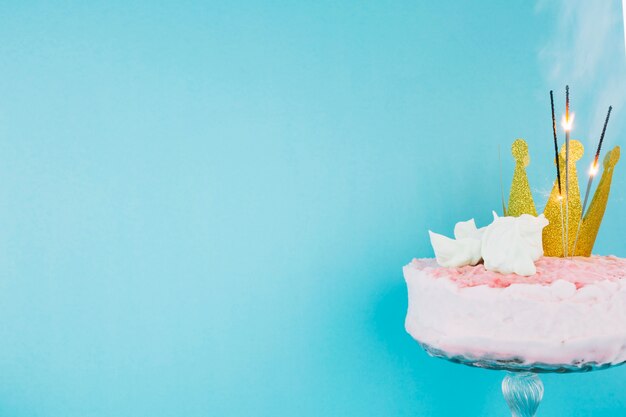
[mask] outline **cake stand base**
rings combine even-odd
[[[508,372],[502,382],[502,391],[505,399],[512,413],[512,417],[534,417],[543,395],[544,389],[542,381],[537,374],[528,372]]]
[[[561,373],[584,372],[606,369],[626,363],[602,363],[581,361],[565,364],[527,363],[521,358],[508,358],[502,359],[471,357],[456,354],[450,354],[424,343],[419,342],[430,356],[445,359],[451,362],[484,369],[508,371],[502,382],[502,389],[504,397],[514,417],[534,417],[543,395],[544,389],[538,374],[543,373]]]

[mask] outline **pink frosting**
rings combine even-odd
[[[486,270],[482,264],[474,266],[467,266],[456,268],[447,268],[438,266],[434,258],[413,259],[412,265],[419,269],[430,271],[434,278],[447,278],[454,282],[460,287],[470,287],[482,285],[498,288],[504,288],[516,283],[521,283],[549,285],[558,280],[564,280],[575,284],[577,288],[602,280],[616,281],[626,277],[626,259],[610,256],[593,256],[589,257],[574,257],[570,258],[542,257],[536,263],[537,274],[530,276],[522,276],[515,274],[504,274]]]

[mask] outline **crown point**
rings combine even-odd
[[[580,141],[571,139],[570,142],[570,161],[575,162],[581,159],[584,154],[584,147]],[[566,144],[562,144],[559,154],[565,161],[566,148]]]
[[[609,151],[605,157],[603,164],[604,168],[607,169],[614,167],[616,165],[620,158],[620,148],[621,147],[617,146],[610,151]]]
[[[511,149],[513,156],[516,162],[515,170],[509,196],[509,206],[506,215],[516,217],[524,214],[530,214],[536,217],[536,211],[526,172],[525,170],[530,161],[528,146],[526,142],[522,139],[518,139],[513,142]]]
[[[530,161],[528,149],[528,146],[525,140],[520,138],[514,141],[512,145],[512,154],[516,162],[524,165],[522,166],[528,166]]]

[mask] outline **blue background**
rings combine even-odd
[[[517,137],[527,138],[533,158],[529,173],[540,209],[553,177],[548,90],[556,89],[560,113],[566,79],[550,78],[541,51],[554,32],[559,7],[539,7],[528,2],[319,2],[113,2],[87,3],[14,2],[0,5],[0,414],[11,416],[505,416],[508,411],[499,391],[501,373],[472,369],[429,358],[403,330],[407,296],[400,268],[416,256],[432,256],[426,229],[451,234],[454,222],[473,217],[483,226],[500,206],[497,147],[501,145],[506,189],[513,169],[508,146]],[[626,367],[591,374],[545,377],[546,393],[538,416],[613,416],[626,414]],[[626,181],[623,166],[618,166],[606,218],[595,251],[626,256],[623,240]],[[601,130],[592,103],[581,99],[595,96],[594,83],[571,87],[581,133]],[[620,143],[624,113],[617,104],[606,146]],[[617,37],[611,53],[622,67],[599,67],[624,74],[623,38]],[[601,80],[601,73],[584,76]]]

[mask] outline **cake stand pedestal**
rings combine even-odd
[[[452,355],[423,343],[419,343],[430,356],[448,360],[454,363],[485,369],[508,371],[502,382],[502,389],[503,395],[511,411],[513,417],[534,417],[543,396],[544,389],[543,384],[539,376],[540,373],[561,373],[584,372],[605,369],[623,364],[600,364],[593,362],[583,362],[568,364],[546,364],[540,363],[526,364],[520,359],[501,360],[488,358],[474,358],[458,355]]]
[[[532,417],[534,416],[543,396],[544,389],[542,381],[537,374],[528,372],[509,372],[504,378],[502,382],[502,391],[505,399],[512,413],[512,417]]]

